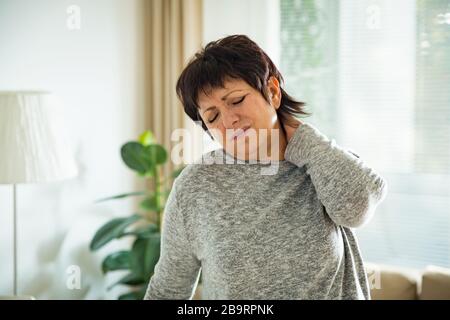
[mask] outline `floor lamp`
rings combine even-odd
[[[0,184],[7,184],[12,185],[13,195],[13,290],[14,296],[18,296],[18,269],[17,256],[18,251],[17,214],[17,184],[28,183],[50,182],[75,177],[77,173],[77,167],[68,147],[63,138],[61,112],[61,107],[54,96],[47,92],[37,91],[0,91]]]

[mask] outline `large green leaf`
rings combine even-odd
[[[116,218],[103,225],[96,233],[90,244],[90,250],[94,251],[97,250],[112,240],[121,236],[121,235],[129,225],[143,218],[143,217],[138,214],[131,215],[133,216],[122,218]]]
[[[167,160],[167,156],[168,158],[167,152],[164,147],[158,144],[152,144],[145,147],[148,157],[153,165],[159,165],[164,164]]]
[[[102,265],[102,269],[103,273],[106,273],[110,271],[130,269],[131,265],[131,252],[129,251],[119,251],[113,253],[109,255],[103,260]]]
[[[109,200],[112,200],[124,198],[131,196],[142,196],[147,194],[147,192],[145,191],[136,191],[138,192],[133,192],[121,194],[105,198],[101,198],[101,199],[94,201],[97,203]]]
[[[155,170],[153,169],[149,171],[144,173],[138,172],[137,173],[138,176],[142,178],[149,178],[154,177],[155,174]]]
[[[146,279],[150,277],[150,275],[154,273],[154,269],[160,257],[160,252],[161,234],[159,233],[155,233],[147,238],[147,248],[145,257],[144,262],[145,267],[144,267],[146,278]]]
[[[137,285],[142,285],[146,284],[146,280],[140,275],[139,275],[132,272],[123,277],[118,281],[113,284],[106,289],[109,290],[113,288],[115,286],[119,284],[130,285],[134,286]]]
[[[137,142],[129,142],[123,145],[121,149],[121,153],[122,159],[127,166],[131,169],[136,171],[140,174],[143,175],[153,170],[154,166],[154,162],[150,158],[147,150],[148,146],[144,146]]]
[[[158,144],[152,144],[144,146],[140,143],[136,142],[129,142],[122,146],[121,151],[121,155],[124,162],[127,166],[133,170],[137,171],[140,176],[152,176],[153,174],[154,168],[158,165],[164,164],[167,160],[167,152],[164,147]]]
[[[160,253],[160,233],[156,232],[145,238],[137,238],[134,243],[131,252],[131,266],[133,273],[141,275],[144,279],[148,279],[153,272],[154,272],[154,268],[159,259]]]
[[[139,228],[139,229],[123,233],[122,237],[123,236],[126,236],[131,235],[135,236],[139,238],[148,238],[153,234],[159,231],[157,225],[152,223],[147,226]]]

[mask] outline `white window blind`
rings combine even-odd
[[[450,267],[450,0],[280,0],[281,39],[280,66],[289,93],[306,103],[313,116],[307,120],[316,125],[326,134],[342,146],[353,150],[369,165],[377,170],[388,181],[389,191],[387,198],[378,208],[372,222],[357,231],[363,255],[368,261],[420,268],[432,264]]]

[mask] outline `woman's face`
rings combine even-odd
[[[199,114],[216,141],[222,145],[225,151],[237,159],[246,160],[261,160],[266,159],[283,160],[286,143],[276,112],[280,105],[281,99],[281,92],[278,81],[275,77],[271,77],[267,84],[269,92],[270,104],[264,99],[261,93],[242,80],[232,79],[225,81],[224,88],[215,88],[206,95],[201,91],[197,102],[200,107]],[[243,134],[239,135],[244,128],[248,128]]]

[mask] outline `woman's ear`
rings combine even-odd
[[[268,89],[270,102],[272,106],[276,109],[280,108],[281,100],[281,90],[278,79],[276,77],[272,76],[271,76],[268,81]]]

